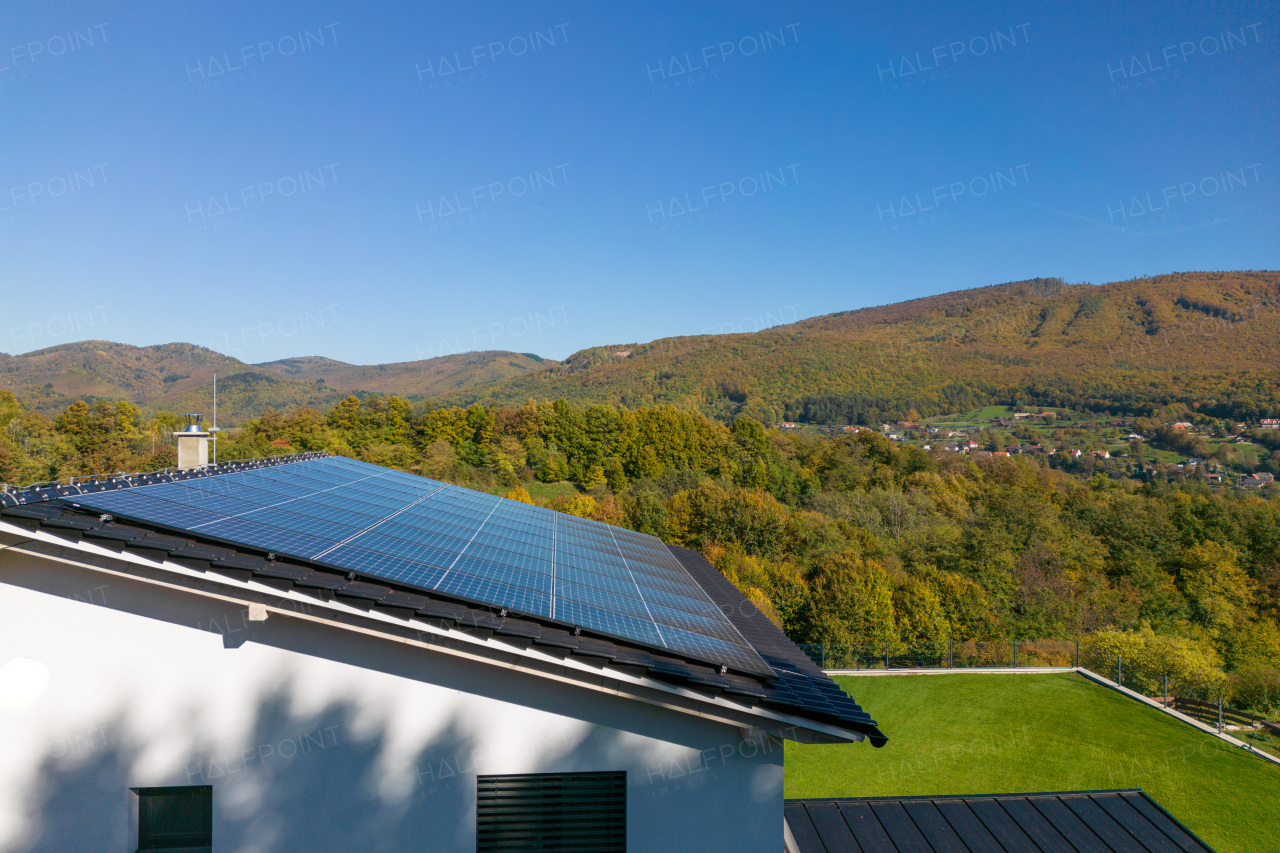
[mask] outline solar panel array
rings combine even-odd
[[[770,675],[769,668],[658,538],[346,458],[330,456],[265,468],[77,496],[79,505],[197,535],[274,552],[475,602],[550,619],[747,672]]]

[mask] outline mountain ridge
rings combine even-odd
[[[1039,279],[988,286],[814,317],[752,333],[664,338],[649,343],[583,349],[549,370],[443,398],[440,402],[517,404],[530,397],[620,403],[631,407],[664,403],[693,407],[723,419],[746,413],[763,421],[871,422],[914,408],[921,412],[978,408],[995,402],[1133,409],[1179,401],[1206,405],[1239,417],[1280,413],[1280,373],[1280,274],[1268,271],[1178,273],[1098,285],[1065,283],[1060,279]]]
[[[65,344],[17,356],[0,355],[0,384],[49,412],[79,397],[122,398],[153,407],[197,406],[207,398],[214,367],[219,369],[219,411],[230,418],[256,415],[264,407],[327,406],[349,393],[394,394],[439,405],[518,405],[531,398],[639,406],[671,403],[724,419],[747,413],[762,421],[873,422],[915,409],[921,413],[970,409],[997,402],[1022,405],[1077,405],[1102,410],[1136,410],[1178,401],[1236,417],[1276,416],[1280,408],[1280,274],[1272,271],[1176,273],[1103,284],[1068,284],[1055,277],[997,284],[821,315],[755,332],[673,337],[581,349],[560,362],[529,354],[482,351],[384,365],[353,365],[323,356],[299,356],[250,365],[195,344],[175,343],[143,348],[97,340]]]
[[[548,360],[507,351],[482,351],[386,365],[351,365],[324,357],[304,356],[253,365],[202,346],[178,342],[139,347],[97,339],[56,345],[16,356],[0,354],[0,387],[14,392],[38,410],[52,415],[76,400],[123,399],[146,407],[182,411],[205,411],[211,405],[213,374],[218,373],[219,414],[231,421],[255,416],[267,407],[290,408],[301,406],[327,407],[351,393],[395,393],[421,400],[446,391],[456,391],[476,382],[491,383],[519,372],[546,369]]]

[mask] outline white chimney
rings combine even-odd
[[[211,433],[204,430],[201,424],[202,415],[198,413],[186,414],[188,424],[183,430],[173,433],[177,440],[178,458],[177,469],[182,470],[187,470],[206,467],[209,462],[208,440]]]

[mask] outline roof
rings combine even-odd
[[[445,594],[460,600],[503,608],[516,614],[548,618],[567,625],[684,654],[720,668],[768,676],[768,667],[656,537],[342,456],[322,456],[257,470],[228,472],[186,481],[97,490],[69,499],[76,506],[227,544],[248,546],[341,571]]]
[[[1140,789],[1125,790],[959,796],[787,800],[784,813],[797,853],[876,853],[964,851],[1048,851],[1066,853],[1090,851],[1197,853],[1212,850]]]
[[[687,575],[762,664],[755,672],[722,667],[657,643],[609,635],[585,626],[488,602],[469,600],[455,595],[272,550],[264,546],[238,542],[224,530],[218,537],[90,508],[111,493],[142,486],[189,481],[325,458],[325,454],[303,454],[184,472],[172,472],[0,493],[0,519],[69,539],[86,541],[193,569],[340,602],[521,644],[592,663],[605,664],[698,692],[845,730],[878,746],[887,742],[876,723],[704,558],[694,551],[658,544]],[[234,480],[189,484],[210,487]],[[235,493],[219,487],[222,498]]]

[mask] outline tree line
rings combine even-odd
[[[1179,656],[1203,683],[1236,683],[1242,697],[1280,678],[1280,503],[1271,492],[1242,495],[1189,479],[1137,481],[1118,472],[1075,474],[1036,456],[977,458],[892,442],[871,431],[832,436],[772,430],[744,415],[726,423],[674,406],[626,407],[531,400],[520,406],[417,407],[397,396],[349,397],[325,413],[304,407],[286,415],[272,410],[222,435],[221,460],[325,450],[635,529],[700,551],[796,641],[848,645],[887,643],[943,648],[951,641],[1118,636],[1151,655]],[[167,435],[181,425],[174,415],[145,416],[129,402],[74,403],[55,419],[28,410],[7,391],[0,396],[0,480],[9,483],[167,468],[177,461]]]

